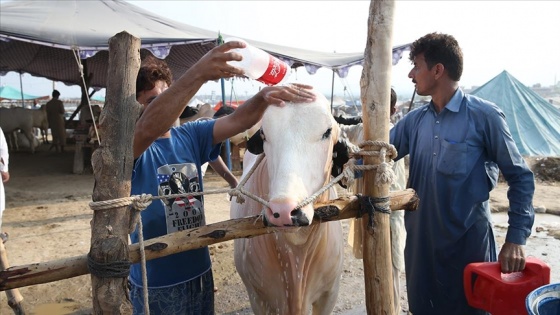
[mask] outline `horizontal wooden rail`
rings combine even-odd
[[[149,260],[230,240],[240,238],[253,237],[280,231],[278,228],[265,226],[261,216],[252,216],[238,219],[232,219],[151,239],[144,242],[146,259]],[[87,262],[87,254],[58,260],[19,266],[14,266],[0,272],[0,291],[38,284],[51,282],[83,275],[89,273]],[[324,204],[318,203],[314,205],[316,214],[312,224],[319,224],[323,222],[341,220],[358,217],[360,203],[357,196],[336,199]],[[413,189],[409,189],[390,193],[391,210],[407,210],[412,211],[417,208],[418,199]],[[135,263],[140,261],[139,244],[131,244],[129,248],[130,262]],[[281,231],[287,231],[284,226]]]

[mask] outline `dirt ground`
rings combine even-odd
[[[87,254],[90,246],[90,221],[93,214],[88,205],[93,189],[93,176],[90,169],[83,175],[72,175],[73,151],[58,154],[43,145],[36,154],[22,153],[12,153],[10,157],[11,180],[5,185],[7,204],[3,219],[2,229],[10,234],[10,240],[5,244],[11,267]],[[29,314],[92,314],[91,302],[92,296],[89,275],[59,281],[26,287],[19,289],[24,298],[25,307]],[[218,289],[216,297],[216,310],[218,314],[252,314],[246,292],[233,263],[233,241],[211,245],[215,282]],[[548,263],[552,270],[551,282],[560,282],[560,216],[538,212],[533,232],[525,249],[527,254],[534,256]],[[362,261],[353,258],[351,248],[347,246],[340,291],[334,314],[365,314],[363,271]],[[560,206],[557,200],[560,195],[560,186],[557,181],[538,181],[533,205],[544,211],[560,213]],[[502,211],[507,208],[507,186],[502,183],[490,195],[495,218],[495,230],[499,245],[503,243],[508,217]],[[211,223],[229,219],[229,202],[223,193],[206,196],[207,222]],[[205,187],[207,191],[228,186],[219,176],[209,173],[205,179]],[[11,314],[5,295],[0,294],[0,314]],[[406,298],[402,297],[403,315],[407,309]],[[348,230],[348,222],[343,221],[344,233]],[[540,160],[535,165],[542,167],[546,163]],[[402,279],[404,289],[404,274]]]

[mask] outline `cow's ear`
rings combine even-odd
[[[251,153],[255,155],[258,155],[264,152],[263,142],[264,142],[262,134],[262,130],[261,128],[258,132],[254,133],[252,137],[247,141],[247,150]]]
[[[342,173],[344,164],[348,162],[350,157],[349,152],[349,147],[348,143],[345,139],[341,139],[333,146],[333,161],[331,171],[331,176],[336,177]],[[339,181],[338,183],[344,188],[348,188]]]

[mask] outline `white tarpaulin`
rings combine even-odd
[[[91,87],[105,87],[108,62],[108,40],[118,33],[125,31],[141,39],[141,56],[151,53],[155,56],[166,60],[176,78],[182,74],[208,51],[216,46],[218,34],[213,32],[174,21],[154,14],[121,0],[108,1],[94,0],[83,1],[75,0],[56,0],[52,1],[14,1],[1,4],[0,11],[0,75],[12,71],[25,73],[71,84],[80,84],[81,78],[77,60],[81,59],[84,66],[84,76],[91,76],[90,83]],[[349,67],[360,64],[363,60],[363,53],[330,53],[318,52],[254,41],[246,39],[250,43],[265,50],[287,62],[293,67],[304,66],[309,73],[315,73],[320,66],[335,70],[341,77],[345,77]],[[393,49],[393,64],[397,63],[408,44]],[[231,35],[223,34],[225,38]]]

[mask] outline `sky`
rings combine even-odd
[[[553,85],[560,80],[560,1],[424,1],[396,0],[393,28],[393,46],[409,43],[428,33],[439,32],[453,35],[463,49],[464,69],[460,85],[467,88],[482,85],[505,70],[528,86],[539,84],[546,86]],[[187,24],[213,31],[231,34],[237,37],[304,49],[331,52],[363,52],[367,38],[367,25],[370,1],[127,1],[154,13]],[[411,68],[407,50],[399,63],[393,67],[391,83],[400,96],[411,97],[414,87],[407,75]],[[362,66],[353,66],[345,79],[334,78],[334,95],[359,97]],[[327,95],[331,94],[332,72],[327,69],[321,69],[314,75],[307,74],[304,68],[299,68],[292,76],[295,81],[313,85]],[[39,79],[24,73],[22,78],[24,89],[27,94],[42,95],[50,94],[54,83],[45,79]],[[231,83],[226,83],[226,94],[233,90],[238,96],[250,96],[258,91],[260,83],[248,80],[235,80],[232,87]],[[60,90],[64,97],[79,97],[80,93],[78,86],[70,87],[56,82],[56,88]],[[19,74],[12,72],[0,78],[0,84],[19,88]],[[219,83],[210,82],[201,88],[200,94],[220,93]]]

